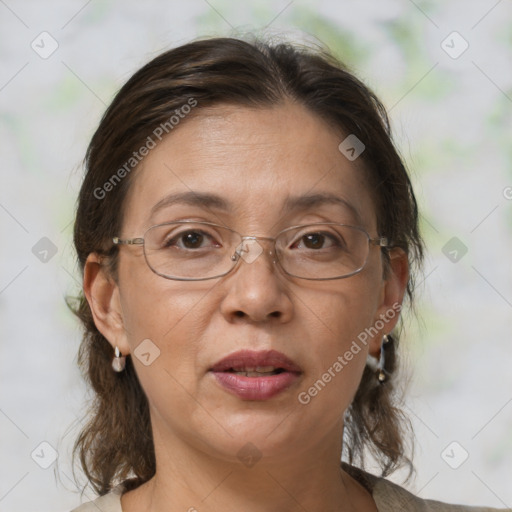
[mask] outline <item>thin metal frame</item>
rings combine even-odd
[[[365,260],[360,268],[346,275],[326,278],[314,278],[298,276],[286,271],[283,267],[277,255],[276,245],[276,241],[284,232],[303,227],[323,225],[341,226],[357,230],[365,234],[368,240],[369,245],[374,245],[383,248],[390,248],[391,246],[387,237],[383,237],[371,238],[368,232],[361,227],[332,222],[321,222],[297,225],[286,228],[277,234],[276,237],[263,237],[243,235],[233,229],[223,225],[204,221],[178,221],[162,223],[149,227],[145,232],[143,237],[124,239],[117,237],[113,237],[112,241],[114,245],[142,245],[146,263],[151,270],[156,274],[167,279],[183,281],[197,281],[215,279],[222,277],[230,273],[237,267],[237,263],[242,259],[240,249],[243,245],[244,240],[266,240],[273,241],[273,248],[269,253],[275,256],[273,262],[278,264],[282,271],[286,274],[299,279],[312,280],[330,280],[347,278],[359,273],[366,265],[368,259],[369,251]],[[241,242],[235,252],[230,259],[235,262],[231,268],[225,273],[215,276],[204,278],[181,278],[168,276],[157,271],[151,266],[147,258],[145,247],[145,237],[147,232],[154,228],[174,224],[182,225],[191,224],[195,224],[206,225],[226,229],[236,234],[241,238]]]

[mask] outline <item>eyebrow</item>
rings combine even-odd
[[[187,191],[189,192],[176,193],[167,195],[152,207],[150,213],[150,219],[159,211],[170,206],[180,204],[224,211],[229,212],[233,210],[233,206],[231,202],[215,194],[202,192]],[[289,212],[305,209],[310,209],[328,204],[342,206],[350,211],[358,222],[361,222],[361,216],[355,207],[347,201],[333,194],[326,192],[312,194],[299,196],[288,197],[284,204],[284,211]]]

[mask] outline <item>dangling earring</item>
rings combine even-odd
[[[385,370],[385,349],[386,349],[385,345],[389,343],[392,339],[390,335],[384,335],[381,347],[380,356],[379,361],[377,367],[377,378],[380,384],[382,384],[389,378]]]
[[[118,347],[116,345],[115,350],[115,357],[113,358],[112,365],[113,370],[117,372],[122,372],[125,368],[126,361],[126,357],[121,355],[121,354]]]

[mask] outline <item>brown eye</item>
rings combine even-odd
[[[164,243],[164,247],[176,247],[182,249],[197,249],[205,247],[203,243],[207,244],[209,240],[214,240],[209,234],[201,231],[187,231],[179,234],[169,239]],[[212,244],[217,247],[220,245],[218,243]]]
[[[314,250],[324,249],[334,247],[342,247],[343,243],[341,239],[332,233],[313,232],[304,235],[300,238],[299,243],[293,246],[299,249],[303,248]]]
[[[202,242],[204,238],[203,234],[196,232],[189,232],[180,237],[183,241],[184,245],[188,248],[196,248],[201,246],[201,242]]]
[[[315,249],[322,248],[325,238],[323,235],[319,234],[314,234],[304,235],[303,239],[305,242],[306,247],[313,249]]]

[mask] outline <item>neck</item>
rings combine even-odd
[[[123,512],[146,510],[153,512],[185,511],[190,512],[211,512],[221,510],[242,510],[246,512],[305,512],[352,512],[356,510],[377,511],[369,492],[342,470],[340,462],[341,444],[325,442],[302,451],[290,450],[290,455],[277,457],[265,456],[258,460],[260,453],[254,446],[248,445],[239,453],[240,459],[227,460],[198,449],[177,438],[164,439],[154,431],[157,474],[152,479],[133,491],[126,493],[122,498]]]

